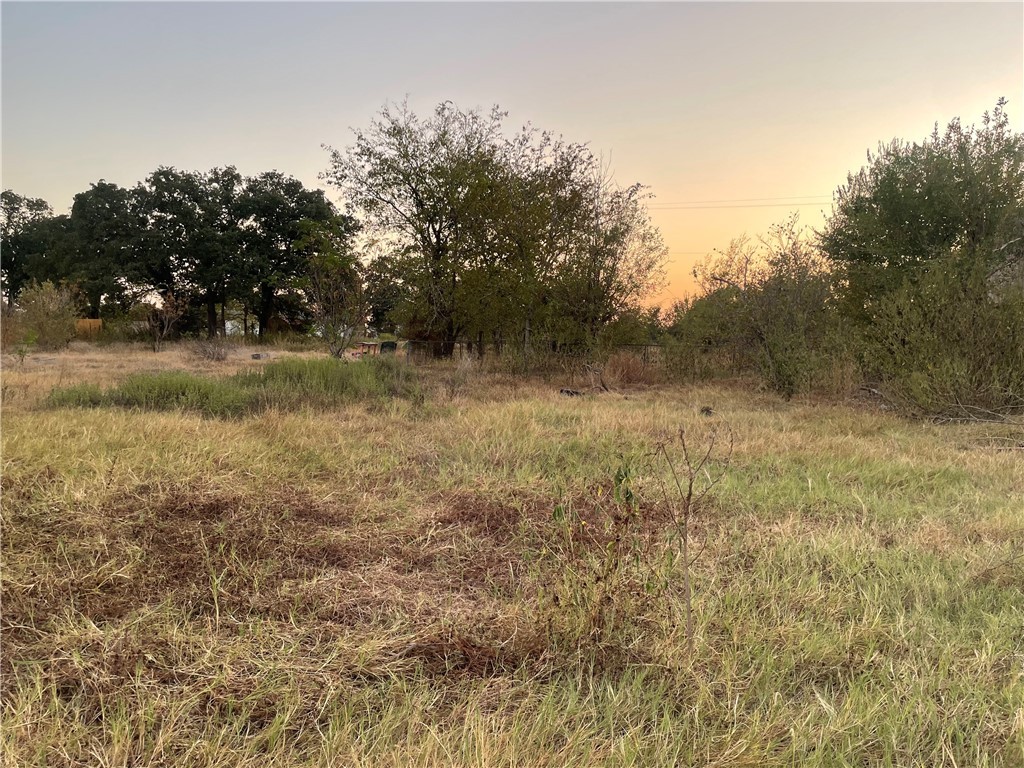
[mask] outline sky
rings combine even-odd
[[[668,283],[656,300],[665,304],[692,291],[691,270],[705,255],[745,233],[755,237],[795,211],[808,228],[820,227],[831,208],[832,194],[882,140],[920,140],[955,116],[973,124],[1004,95],[1014,129],[1024,131],[1024,3],[296,3],[111,3],[3,2],[0,6],[0,92],[3,188],[47,200],[58,213],[68,210],[75,194],[101,179],[131,187],[162,164],[195,171],[233,164],[246,176],[275,168],[326,190],[318,175],[329,165],[324,143],[342,149],[385,103],[404,100],[422,114],[444,99],[466,108],[503,107],[511,131],[527,122],[588,145],[611,165],[618,182],[649,185],[651,213],[669,248]]]

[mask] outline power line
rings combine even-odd
[[[742,208],[779,207],[797,208],[802,207],[817,207],[823,205],[826,201],[806,203],[768,203],[744,205],[702,205],[672,206],[658,207],[648,206],[649,210],[656,211],[683,210],[708,210],[719,209]]]
[[[813,195],[792,196],[778,197],[725,199],[686,201],[664,202],[653,203],[647,207],[684,205],[693,205],[719,203],[761,202],[812,199],[817,200],[831,200],[830,196],[819,194]]]

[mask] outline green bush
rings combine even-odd
[[[98,407],[110,404],[106,392],[96,385],[92,384],[82,384],[62,389],[55,389],[50,395],[47,402],[52,407]]]
[[[982,275],[964,275],[951,260],[936,264],[917,281],[910,281],[881,301],[867,340],[866,361],[892,399],[907,410],[920,415],[955,418],[989,415],[1007,415],[1024,410],[1024,296],[1018,291],[995,296]]]
[[[34,283],[19,294],[15,312],[7,320],[13,323],[13,332],[10,338],[14,343],[25,344],[43,349],[63,349],[75,338],[78,312],[74,295],[71,289],[48,282],[40,284]]]

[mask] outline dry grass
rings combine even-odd
[[[209,366],[177,348],[162,353],[77,347],[49,361],[3,362],[3,759],[5,765],[372,766],[812,765],[1011,766],[1024,765],[1024,458],[991,447],[1019,437],[1011,426],[914,424],[859,406],[780,400],[738,389],[648,387],[609,395],[563,398],[555,385],[477,373],[455,391],[449,370],[425,370],[434,394],[424,404],[397,400],[230,420],[107,409],[47,409],[40,406],[51,387],[87,381],[110,386],[132,371],[180,369],[220,376],[263,364],[242,353]],[[599,530],[613,472],[625,457],[635,459],[652,531],[658,531],[658,486],[644,458],[659,435],[680,424],[703,425],[705,405],[737,435],[732,469],[697,523],[696,538],[707,546],[695,566],[696,652],[689,656],[665,609],[676,597],[622,602],[623,628],[601,649],[567,645],[554,632],[544,595],[580,589],[551,511],[561,501]],[[566,604],[556,617],[563,630],[584,617]]]

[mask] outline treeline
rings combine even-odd
[[[355,220],[338,212],[321,190],[308,190],[302,183],[275,170],[245,179],[232,166],[194,173],[161,167],[132,189],[101,180],[76,196],[69,214],[55,216],[46,201],[25,198],[9,190],[2,192],[2,278],[5,301],[15,304],[26,285],[48,282],[75,287],[85,317],[114,318],[128,314],[144,298],[159,303],[169,298],[186,301],[194,311],[182,326],[203,327],[210,336],[224,332],[224,307],[236,302],[262,336],[276,312],[296,315],[295,287],[305,271],[305,257],[294,245],[307,221],[344,232],[356,230]]]
[[[76,196],[69,216],[54,216],[46,202],[3,192],[3,290],[13,304],[26,285],[48,281],[76,286],[89,317],[116,317],[144,299],[186,301],[193,311],[180,330],[203,330],[211,336],[224,331],[225,307],[241,308],[262,336],[277,315],[293,329],[324,331],[324,322],[368,322],[379,330],[400,330],[405,337],[434,343],[437,355],[449,356],[459,341],[500,350],[507,343],[584,347],[614,318],[638,307],[660,278],[666,250],[645,209],[642,186],[619,187],[590,150],[528,127],[510,136],[503,131],[503,112],[462,111],[444,103],[423,120],[404,106],[384,109],[346,151],[333,151],[325,179],[341,191],[350,208],[339,212],[323,194],[275,171],[244,179],[231,166],[202,173],[160,168],[131,190],[102,181]]]
[[[757,239],[740,238],[695,269],[699,292],[665,313],[644,304],[661,279],[667,251],[647,212],[642,185],[619,186],[590,149],[528,126],[508,133],[502,111],[463,111],[446,102],[422,118],[403,105],[383,109],[345,150],[331,150],[323,179],[342,194],[346,209],[338,210],[323,194],[275,171],[245,179],[231,166],[202,173],[160,168],[130,190],[102,181],[76,196],[70,214],[55,217],[46,202],[3,192],[2,290],[9,306],[52,316],[53,292],[24,293],[32,283],[73,286],[87,316],[114,318],[144,306],[183,309],[177,331],[221,335],[231,314],[262,337],[273,324],[321,337],[336,355],[366,326],[422,342],[438,356],[449,356],[459,345],[475,354],[515,352],[523,357],[597,354],[619,344],[660,344],[674,377],[692,379],[757,374],[766,386],[788,396],[802,391],[869,386],[899,406],[923,413],[973,416],[1024,411],[1024,135],[1013,132],[1001,99],[979,126],[963,127],[957,119],[917,144],[898,140],[881,146],[836,192],[832,214],[820,232],[807,232],[792,218]],[[161,328],[177,320],[164,312]]]
[[[740,239],[696,268],[699,296],[674,306],[667,333],[677,371],[696,378],[757,372],[767,386],[786,395],[816,389],[845,389],[862,384],[883,394],[894,405],[916,413],[950,417],[991,417],[1024,413],[1024,135],[1011,131],[1002,99],[979,127],[964,127],[957,119],[918,144],[896,140],[868,154],[868,164],[838,189],[831,216],[821,232],[803,232],[793,218],[756,240]]]

